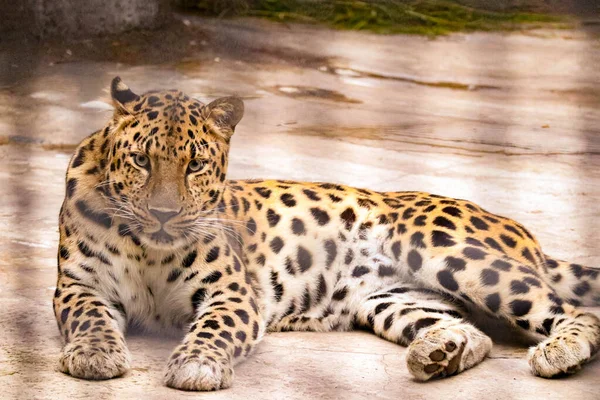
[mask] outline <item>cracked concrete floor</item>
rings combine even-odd
[[[164,361],[177,340],[135,334],[127,340],[134,356],[133,370],[122,378],[99,383],[76,380],[53,370],[61,347],[51,308],[56,272],[57,216],[64,191],[63,175],[72,150],[80,139],[103,124],[110,113],[103,90],[117,73],[136,91],[177,87],[206,101],[233,92],[245,98],[247,112],[233,140],[229,175],[233,178],[265,177],[339,182],[383,190],[422,190],[476,201],[488,210],[515,218],[534,231],[548,253],[580,263],[600,265],[598,225],[600,218],[600,43],[597,37],[581,31],[540,31],[504,34],[454,35],[433,40],[411,36],[379,36],[249,20],[220,22],[178,15],[180,26],[174,43],[159,42],[148,57],[133,37],[51,46],[37,52],[20,53],[15,47],[0,50],[0,83],[0,313],[0,398],[175,398],[194,397],[231,399],[380,398],[481,398],[494,399],[559,398],[599,399],[600,361],[593,362],[574,378],[547,380],[531,377],[525,357],[526,349],[512,334],[494,326],[487,329],[501,340],[485,363],[454,378],[423,384],[412,381],[404,365],[405,349],[363,332],[322,334],[282,333],[268,335],[253,358],[237,367],[234,387],[224,392],[202,394],[178,392],[161,386],[160,379]],[[168,31],[155,36],[170,38]]]

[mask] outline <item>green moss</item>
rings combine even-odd
[[[543,27],[564,28],[570,27],[571,22],[567,17],[525,12],[495,12],[469,7],[452,0],[372,0],[368,1],[336,0],[187,0],[185,4],[189,8],[193,8],[207,15],[220,16],[252,16],[266,18],[273,21],[288,22],[321,23],[338,29],[353,30],[363,30],[381,34],[404,33],[434,36],[463,31],[481,31],[527,29]]]

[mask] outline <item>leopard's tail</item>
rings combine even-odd
[[[574,305],[589,306],[596,306],[600,305],[600,269],[596,268],[588,267],[555,259],[545,254],[547,270],[549,276],[551,285],[557,292],[561,298]]]

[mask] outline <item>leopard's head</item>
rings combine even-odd
[[[229,142],[236,126],[243,116],[244,108],[242,100],[236,97],[221,98],[205,105],[177,90],[154,92],[149,92],[141,96],[134,93],[117,77],[111,83],[111,95],[116,109],[111,124],[111,147],[108,153],[108,160],[103,193],[110,202],[110,210],[117,216],[126,220],[129,228],[147,246],[155,248],[171,248],[198,240],[218,224],[213,216],[220,206],[228,162]]]

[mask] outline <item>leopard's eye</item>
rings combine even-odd
[[[148,156],[142,153],[136,153],[134,157],[134,160],[135,162],[139,167],[147,169],[148,167],[150,162]]]
[[[187,172],[188,174],[197,172],[201,170],[205,165],[205,163],[203,161],[195,159],[195,160],[190,161],[187,168]]]

